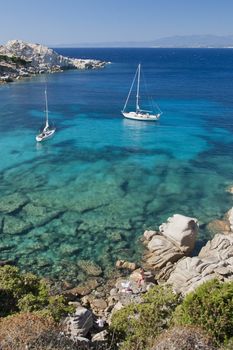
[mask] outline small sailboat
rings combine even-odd
[[[136,71],[131,87],[124,106],[122,113],[125,118],[137,120],[150,121],[155,121],[159,119],[162,114],[162,112],[158,106],[157,105],[158,113],[154,113],[153,111],[145,110],[141,109],[139,105],[140,93],[140,82],[141,68],[141,64],[139,64]],[[135,83],[136,78],[137,76],[137,82],[136,103],[136,107],[135,111],[126,112],[127,105],[132,92],[133,87]]]
[[[45,89],[45,107],[46,107],[45,111],[45,115],[46,119],[45,126],[43,130],[40,134],[36,136],[36,141],[39,142],[40,142],[46,139],[51,137],[55,132],[56,129],[49,126],[49,123],[48,118],[49,120],[48,112],[48,108],[47,93],[47,89]]]

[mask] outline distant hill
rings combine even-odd
[[[53,47],[103,47],[149,47],[178,48],[220,48],[233,47],[233,35],[226,36],[208,35],[186,35],[182,36],[173,36],[161,38],[151,41],[146,41],[140,42],[134,41],[124,42],[126,41],[110,42],[101,42],[95,43],[87,42],[71,44],[61,45],[62,44],[50,45]]]
[[[229,47],[233,47],[233,35],[231,36],[225,36],[205,35],[193,35],[189,36],[174,36],[158,39],[153,42],[153,46],[164,47],[194,47],[196,48],[201,47],[205,48],[211,47],[216,48]]]

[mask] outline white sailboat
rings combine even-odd
[[[159,119],[162,114],[162,112],[158,106],[157,107],[159,113],[154,113],[153,111],[143,110],[141,109],[139,105],[140,93],[140,82],[141,68],[141,64],[139,64],[136,71],[131,87],[124,106],[122,113],[125,118],[137,120],[150,121],[155,121]],[[132,90],[135,83],[136,78],[137,76],[137,82],[136,103],[136,107],[135,111],[126,112],[128,101],[131,95]]]
[[[47,93],[47,89],[45,89],[45,107],[46,107],[45,111],[45,115],[46,119],[45,126],[43,130],[40,134],[36,136],[36,141],[39,142],[40,142],[46,139],[51,137],[55,132],[56,129],[49,126],[49,123],[48,118],[49,120],[48,109]]]

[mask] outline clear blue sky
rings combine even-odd
[[[57,44],[68,44],[86,42],[90,43],[112,41],[148,41],[168,36],[177,35],[206,34],[227,35],[233,35],[233,0],[64,0],[0,0],[0,45],[12,39],[18,39],[50,45]]]

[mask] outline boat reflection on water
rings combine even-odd
[[[137,130],[140,130],[147,129],[152,126],[153,128],[154,123],[149,123],[146,121],[141,120],[139,123],[137,120],[136,120],[124,118],[123,120],[122,118],[123,124],[126,128],[127,127]],[[158,123],[155,124],[158,125]]]

